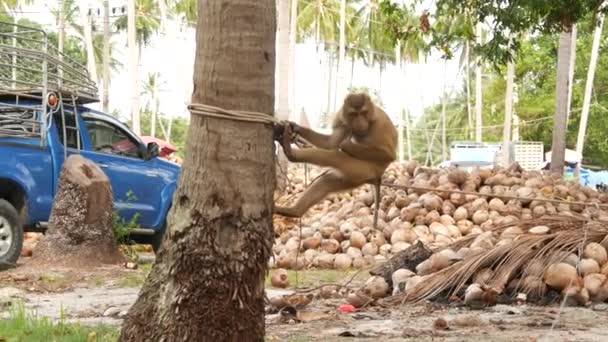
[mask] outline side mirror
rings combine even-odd
[[[160,150],[159,145],[155,142],[149,142],[147,146],[147,153],[148,159],[151,159],[159,156],[160,154]]]

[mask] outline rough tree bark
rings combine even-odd
[[[566,139],[567,127],[567,114],[568,110],[567,106],[568,88],[568,81],[570,61],[572,32],[571,29],[560,34],[559,43],[557,64],[556,95],[556,107],[554,116],[553,135],[551,150],[551,172],[556,174],[563,175],[565,162]]]
[[[186,147],[186,155],[168,221],[168,229],[154,265],[124,323],[120,341],[262,341],[265,333],[264,310],[264,280],[273,240],[272,215],[275,174],[273,134],[272,127],[261,124],[225,120],[192,115]],[[232,109],[272,113],[274,101],[275,34],[275,0],[199,0],[198,7],[197,41],[192,102]]]
[[[119,250],[112,230],[113,218],[113,196],[109,179],[95,163],[78,155],[72,155],[64,163],[59,179],[57,193],[54,199],[49,225],[46,235],[36,246],[33,252],[33,259],[37,262],[68,265],[72,266],[83,265],[91,265],[103,263],[112,264],[122,262],[123,258]]]

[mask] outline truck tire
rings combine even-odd
[[[14,266],[20,255],[23,244],[23,230],[20,221],[18,212],[11,203],[3,199],[0,199],[0,270],[5,270]]]

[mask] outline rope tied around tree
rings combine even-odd
[[[234,121],[255,123],[259,123],[273,126],[274,132],[274,139],[280,141],[280,136],[282,135],[284,122],[278,119],[272,114],[268,114],[259,112],[238,110],[230,110],[215,106],[204,104],[194,103],[187,106],[191,114],[194,115],[219,119]],[[310,144],[299,136],[293,136],[292,141],[299,147],[309,146]]]

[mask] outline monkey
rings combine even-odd
[[[275,206],[274,213],[289,217],[300,217],[310,208],[331,193],[347,191],[368,183],[374,185],[375,199],[374,228],[377,228],[377,218],[379,209],[380,181],[385,169],[396,159],[397,129],[383,109],[373,103],[369,95],[362,93],[351,93],[346,96],[340,109],[336,112],[332,125],[332,130],[329,135],[323,134],[289,121],[284,121],[278,136],[287,159],[292,162],[308,163],[329,168],[312,182],[292,207]],[[294,139],[294,133],[310,143],[314,147],[292,149],[291,144]]]

